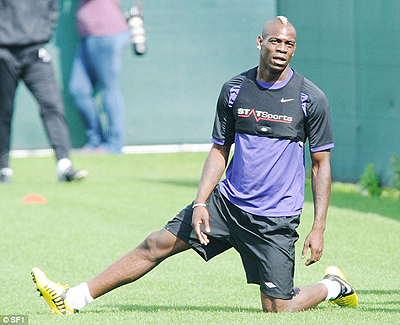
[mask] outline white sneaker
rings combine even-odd
[[[10,183],[13,172],[11,168],[3,168],[1,169],[0,170],[0,182],[3,183]]]

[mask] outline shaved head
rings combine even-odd
[[[267,21],[263,28],[262,35],[257,36],[257,47],[260,52],[260,58],[258,72],[258,79],[265,82],[272,82],[281,81],[288,77],[290,71],[289,64],[294,54],[296,47],[296,31],[293,25],[289,22],[287,18],[283,16],[278,16]]]
[[[295,29],[292,23],[284,16],[278,16],[276,17],[271,19],[266,22],[263,28],[262,32],[262,36],[263,38],[270,34],[270,30],[272,26],[279,25],[283,25],[292,28],[295,32]]]

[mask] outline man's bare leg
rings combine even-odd
[[[122,257],[107,268],[98,275],[89,281],[87,283],[91,297],[95,299],[108,292],[120,286],[133,282],[141,277],[151,270],[165,259],[175,254],[189,249],[191,246],[174,235],[165,229],[152,233],[135,249]]]
[[[314,285],[308,286],[302,286],[294,288],[295,293],[292,299],[288,300],[278,299],[270,297],[261,292],[261,296],[262,306],[263,310],[267,312],[278,312],[283,311],[294,312],[303,310],[311,308],[317,306],[320,302],[324,301],[328,293],[328,289],[323,283],[319,283]]]

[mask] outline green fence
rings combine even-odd
[[[124,68],[121,78],[122,88],[126,104],[127,145],[148,144],[193,143],[206,143],[211,141],[211,134],[216,102],[221,86],[226,80],[250,67],[257,65],[256,38],[261,31],[264,22],[276,13],[275,1],[249,0],[245,2],[238,0],[207,0],[199,1],[177,0],[166,0],[150,1],[142,0],[145,14],[145,25],[148,41],[148,53],[142,57],[135,56],[131,48],[127,48],[124,54]],[[64,102],[73,145],[78,147],[84,143],[84,137],[81,120],[73,106],[67,88],[74,52],[78,43],[74,20],[77,0],[61,0],[60,5],[60,17],[56,35],[49,49],[53,56],[64,93]],[[38,117],[36,105],[24,87],[20,88],[17,101],[17,112],[14,125],[13,149],[49,147]],[[125,11],[133,4],[132,0],[122,0],[121,4]]]
[[[295,25],[298,32],[296,56],[292,66],[315,82],[327,95],[331,105],[335,142],[336,147],[332,151],[333,179],[356,182],[368,163],[372,162],[385,182],[389,182],[391,176],[389,167],[392,154],[400,157],[400,97],[399,80],[400,62],[398,38],[400,34],[400,1],[332,0],[328,1],[308,0],[282,0],[277,2],[278,13],[287,15]]]
[[[209,142],[216,100],[222,83],[232,76],[258,63],[258,52],[255,47],[255,41],[265,21],[278,13],[285,15],[296,25],[298,35],[296,55],[292,62],[294,68],[317,84],[327,94],[331,107],[336,148],[332,152],[333,180],[356,182],[368,162],[373,162],[386,183],[390,180],[389,160],[393,154],[400,156],[400,108],[399,73],[400,63],[398,38],[400,26],[400,1],[331,0],[327,1],[311,0],[246,0],[205,0],[199,1],[177,0],[165,0],[153,1],[142,0],[145,11],[145,25],[148,38],[148,53],[142,57],[135,56],[129,47],[124,54],[124,67],[121,79],[126,105],[127,145]],[[67,88],[73,56],[78,42],[74,20],[77,0],[60,0],[60,17],[56,35],[49,47],[63,91],[67,117],[73,145],[78,147],[85,143],[81,120],[73,106]],[[14,120],[13,149],[49,147],[40,123],[36,104],[23,86],[18,90],[16,114]],[[134,2],[130,0],[121,0],[122,6],[126,11]]]

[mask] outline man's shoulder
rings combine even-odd
[[[327,102],[327,98],[324,92],[314,83],[309,79],[304,77],[303,76],[304,79],[302,89],[302,93],[306,94],[309,100],[315,103],[322,103]]]
[[[245,71],[231,78],[224,83],[223,87],[229,89],[235,86],[240,86],[246,78],[247,79],[252,79],[253,75],[255,75],[255,72],[256,68],[252,68],[250,69]]]

